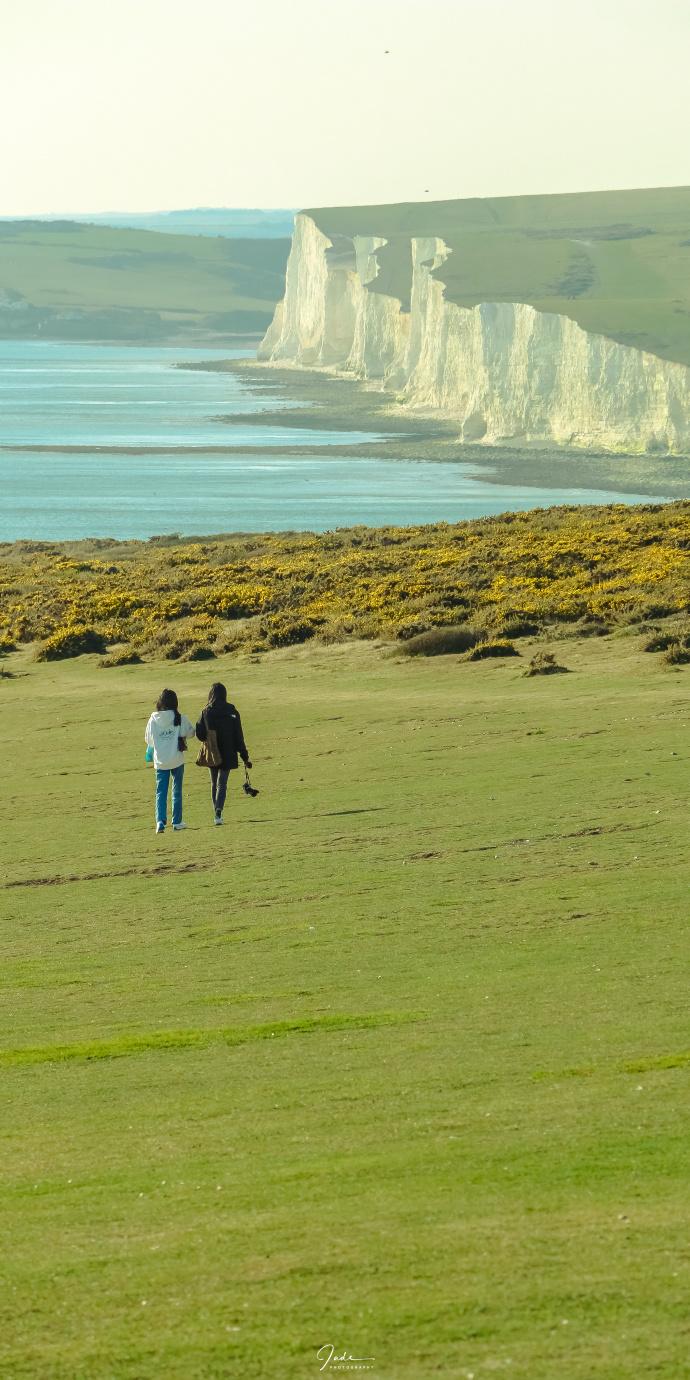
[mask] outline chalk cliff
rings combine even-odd
[[[526,303],[488,301],[470,309],[445,300],[441,269],[449,251],[441,239],[430,236],[410,239],[411,273],[409,303],[370,289],[378,273],[377,252],[386,242],[375,236],[327,237],[309,215],[299,215],[287,270],[286,291],[259,351],[259,359],[310,368],[327,368],[369,381],[392,394],[391,403],[418,414],[456,419],[460,439],[474,443],[567,447],[624,452],[656,451],[682,453],[690,451],[690,368],[588,332],[567,316],[539,311]]]

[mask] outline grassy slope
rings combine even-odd
[[[524,680],[520,664],[385,661],[373,645],[287,651],[256,661],[98,671],[90,658],[40,668],[23,654],[8,661],[17,679],[0,681],[5,748],[2,836],[3,1136],[2,1370],[16,1380],[159,1380],[299,1380],[318,1372],[314,1351],[326,1341],[376,1359],[373,1375],[403,1380],[508,1373],[516,1380],[681,1380],[687,1364],[686,1137],[681,1102],[688,1035],[682,916],[687,895],[685,681],[627,638],[558,646],[572,675]],[[234,786],[225,830],[211,828],[204,777],[187,768],[187,834],[153,836],[152,775],[143,768],[142,725],[155,694],[171,674],[187,711],[197,711],[211,675],[226,678],[242,710],[262,795],[248,802]],[[347,1017],[371,1019],[371,1028],[347,1028]]]
[[[95,213],[70,215],[69,219],[82,223],[191,235],[201,235],[246,238],[287,238],[291,236],[295,211],[284,209],[265,210],[256,208],[198,207],[159,212],[128,213],[124,212]],[[65,220],[64,216],[41,217],[42,220],[50,219]]]
[[[538,627],[547,636],[603,624],[606,629],[646,623],[680,634],[690,608],[690,502],[644,506],[562,507],[422,527],[343,528],[324,533],[253,533],[185,540],[174,536],[149,541],[115,542],[105,538],[77,542],[0,544],[0,647],[41,641],[41,655],[48,660],[98,648],[94,633],[109,647],[125,643],[145,656],[175,658],[292,645],[314,635],[327,642],[373,637],[405,637],[430,628],[466,621],[490,633],[517,637]]]
[[[286,240],[243,240],[167,234],[69,223],[14,222],[0,224],[0,291],[17,294],[35,309],[33,313],[15,308],[0,310],[0,332],[6,334],[64,334],[75,329],[87,334],[90,319],[101,332],[104,313],[116,335],[139,321],[154,330],[178,334],[210,329],[261,329],[269,321],[276,301],[282,296],[288,245]],[[62,312],[86,314],[78,327],[70,327]]]
[[[378,253],[381,271],[376,288],[407,300],[409,285],[409,237],[434,234],[445,240],[453,252],[436,275],[445,283],[447,299],[471,307],[482,301],[528,301],[540,310],[565,313],[586,329],[690,365],[690,187],[640,190],[405,204],[378,207],[328,208],[309,212],[325,232],[345,235],[374,233],[389,238],[389,246]]]

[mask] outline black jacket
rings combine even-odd
[[[245,762],[249,760],[249,753],[245,744],[239,712],[234,705],[227,703],[226,705],[204,709],[196,725],[196,737],[201,741],[206,741],[208,728],[216,732],[218,745],[222,758],[222,769],[227,770],[237,769],[238,765],[238,754]]]

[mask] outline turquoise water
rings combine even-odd
[[[91,346],[66,342],[0,342],[0,541],[74,539],[90,536],[129,538],[174,532],[182,534],[293,529],[325,530],[344,525],[448,521],[559,503],[642,502],[646,497],[593,490],[540,489],[486,483],[464,464],[353,457],[309,455],[313,445],[366,443],[377,439],[372,433],[320,431],[290,427],[226,424],[219,418],[291,405],[252,390],[234,375],[172,368],[197,359],[226,358],[246,352],[154,347]],[[266,455],[263,448],[290,446],[290,454]],[[215,453],[207,448],[226,445],[240,448],[231,454]],[[135,447],[154,447],[153,453],[137,454]]]

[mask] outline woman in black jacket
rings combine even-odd
[[[248,769],[252,765],[244,739],[239,712],[234,705],[228,702],[226,687],[220,683],[214,683],[210,689],[208,701],[196,725],[196,738],[206,742],[209,729],[215,732],[222,764],[210,768],[212,800],[216,825],[223,825],[223,808],[225,803],[229,770],[237,769],[239,755]]]

